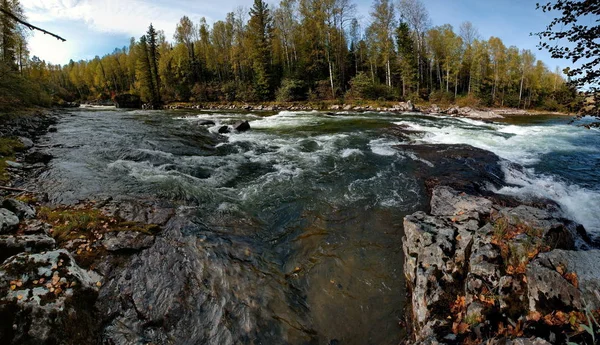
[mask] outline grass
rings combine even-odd
[[[14,154],[18,151],[24,148],[23,144],[18,140],[14,138],[0,138],[0,182],[8,182],[9,178],[6,170],[7,166],[7,161],[14,160]]]
[[[493,238],[492,243],[496,245],[500,248],[505,268],[507,274],[524,274],[529,263],[532,260],[540,253],[548,251],[550,249],[545,242],[543,238],[543,230],[530,226],[516,218],[500,217],[493,222]]]
[[[102,213],[100,210],[84,205],[84,207],[76,208],[68,208],[64,207],[58,208],[40,207],[38,214],[39,218],[49,223],[53,226],[52,235],[59,243],[80,238],[94,240],[98,238],[100,234],[108,232],[125,231],[130,231],[139,232],[147,234],[154,234],[158,232],[160,227],[154,224],[146,224],[135,222],[124,221],[115,217],[110,217]]]

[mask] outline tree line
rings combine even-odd
[[[577,93],[566,81],[558,69],[552,71],[529,50],[506,46],[499,37],[482,38],[470,21],[455,29],[450,25],[433,26],[422,0],[374,0],[366,21],[361,19],[352,0],[283,0],[273,8],[261,0],[255,0],[251,9],[238,8],[210,26],[204,18],[196,23],[185,15],[177,24],[172,39],[150,25],[146,34],[110,54],[87,61],[71,62],[64,66],[48,64],[36,57],[29,59],[25,44],[18,40],[18,30],[1,20],[3,68],[27,77],[39,85],[55,100],[101,100],[125,93],[137,94],[146,102],[156,104],[164,102],[261,102],[272,101],[285,102],[335,100],[345,101],[368,100],[391,101],[404,100],[452,103],[475,106],[503,106],[560,110],[572,106]],[[3,6],[8,3],[15,13],[22,13],[17,0],[0,0]]]

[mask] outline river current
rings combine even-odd
[[[397,344],[403,336],[401,324],[405,295],[402,265],[402,219],[406,215],[425,208],[428,201],[425,188],[414,172],[423,164],[435,164],[421,159],[403,145],[409,140],[389,133],[388,128],[401,126],[409,132],[410,144],[466,144],[496,153],[501,159],[508,187],[490,189],[496,192],[526,198],[539,197],[552,199],[560,205],[565,215],[583,224],[591,234],[600,234],[600,132],[568,124],[570,119],[565,117],[514,118],[501,122],[487,123],[475,120],[411,114],[362,113],[281,112],[276,114],[172,111],[130,111],[101,108],[69,111],[59,122],[57,132],[48,134],[43,141],[55,158],[39,180],[52,202],[70,204],[87,199],[130,198],[165,201],[194,212],[202,230],[188,236],[216,236],[239,243],[240,239],[255,253],[262,253],[259,270],[295,280],[288,286],[270,284],[263,289],[290,291],[284,298],[274,297],[264,308],[283,338],[291,344],[304,344],[308,338],[331,344]],[[247,119],[252,129],[244,133],[218,134],[218,127]],[[282,296],[277,291],[262,291],[269,296]],[[212,120],[216,125],[200,126],[203,120]],[[249,282],[257,272],[248,269]]]

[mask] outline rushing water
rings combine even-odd
[[[506,160],[505,171],[510,186],[497,191],[523,197],[538,196],[551,198],[560,204],[567,215],[584,224],[588,230],[600,232],[600,221],[596,215],[600,207],[600,133],[567,124],[568,118],[549,118],[503,123],[486,123],[472,120],[410,114],[353,113],[283,112],[274,115],[215,112],[202,113],[94,109],[73,111],[60,122],[57,133],[51,133],[45,139],[55,157],[49,170],[41,178],[42,187],[54,202],[68,203],[111,196],[166,200],[194,210],[203,232],[188,235],[219,237],[245,243],[252,252],[261,253],[262,265],[275,275],[294,278],[264,286],[263,295],[276,296],[263,307],[284,340],[292,344],[305,344],[307,336],[321,344],[397,344],[403,334],[398,323],[403,314],[404,294],[401,241],[403,216],[424,208],[427,201],[424,189],[415,172],[422,160],[409,151],[394,147],[404,142],[385,129],[400,124],[414,130],[416,143],[463,143],[491,151]],[[247,119],[253,128],[249,132],[217,135],[219,126]],[[203,120],[213,120],[217,125],[205,127],[198,124]],[[515,169],[508,162],[518,163],[527,169]],[[258,274],[258,269],[243,271],[248,275]]]

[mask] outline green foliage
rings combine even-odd
[[[361,29],[352,1],[306,0],[284,0],[273,6],[261,0],[254,0],[249,13],[238,9],[210,26],[204,18],[195,23],[187,16],[182,17],[175,29],[174,43],[169,42],[162,31],[150,26],[145,35],[110,54],[87,61],[71,62],[64,66],[50,65],[35,57],[29,59],[24,38],[18,35],[22,31],[5,17],[0,15],[0,27],[9,29],[0,32],[0,52],[5,52],[0,58],[0,108],[58,104],[64,101],[109,99],[114,95],[129,93],[139,95],[146,102],[235,102],[300,101],[307,100],[318,102],[346,97],[350,100],[412,101],[427,100],[439,103],[461,102],[470,106],[504,106],[566,110],[574,111],[578,103],[576,92],[568,87],[559,70],[552,72],[529,51],[507,46],[498,38],[479,39],[473,26],[462,24],[459,36],[451,25],[430,26],[427,11],[421,0],[401,1],[402,20],[397,23],[398,14],[392,0],[376,0],[369,14],[369,26]],[[0,0],[0,5],[10,3],[14,13],[20,13],[18,1]]]
[[[453,93],[440,90],[439,90],[432,92],[429,97],[429,101],[433,103],[441,104],[446,105],[450,104],[454,102],[454,95]]]
[[[307,89],[305,84],[302,80],[296,79],[284,79],[281,85],[276,93],[276,100],[279,102],[288,102],[301,101],[306,99],[307,95]]]

